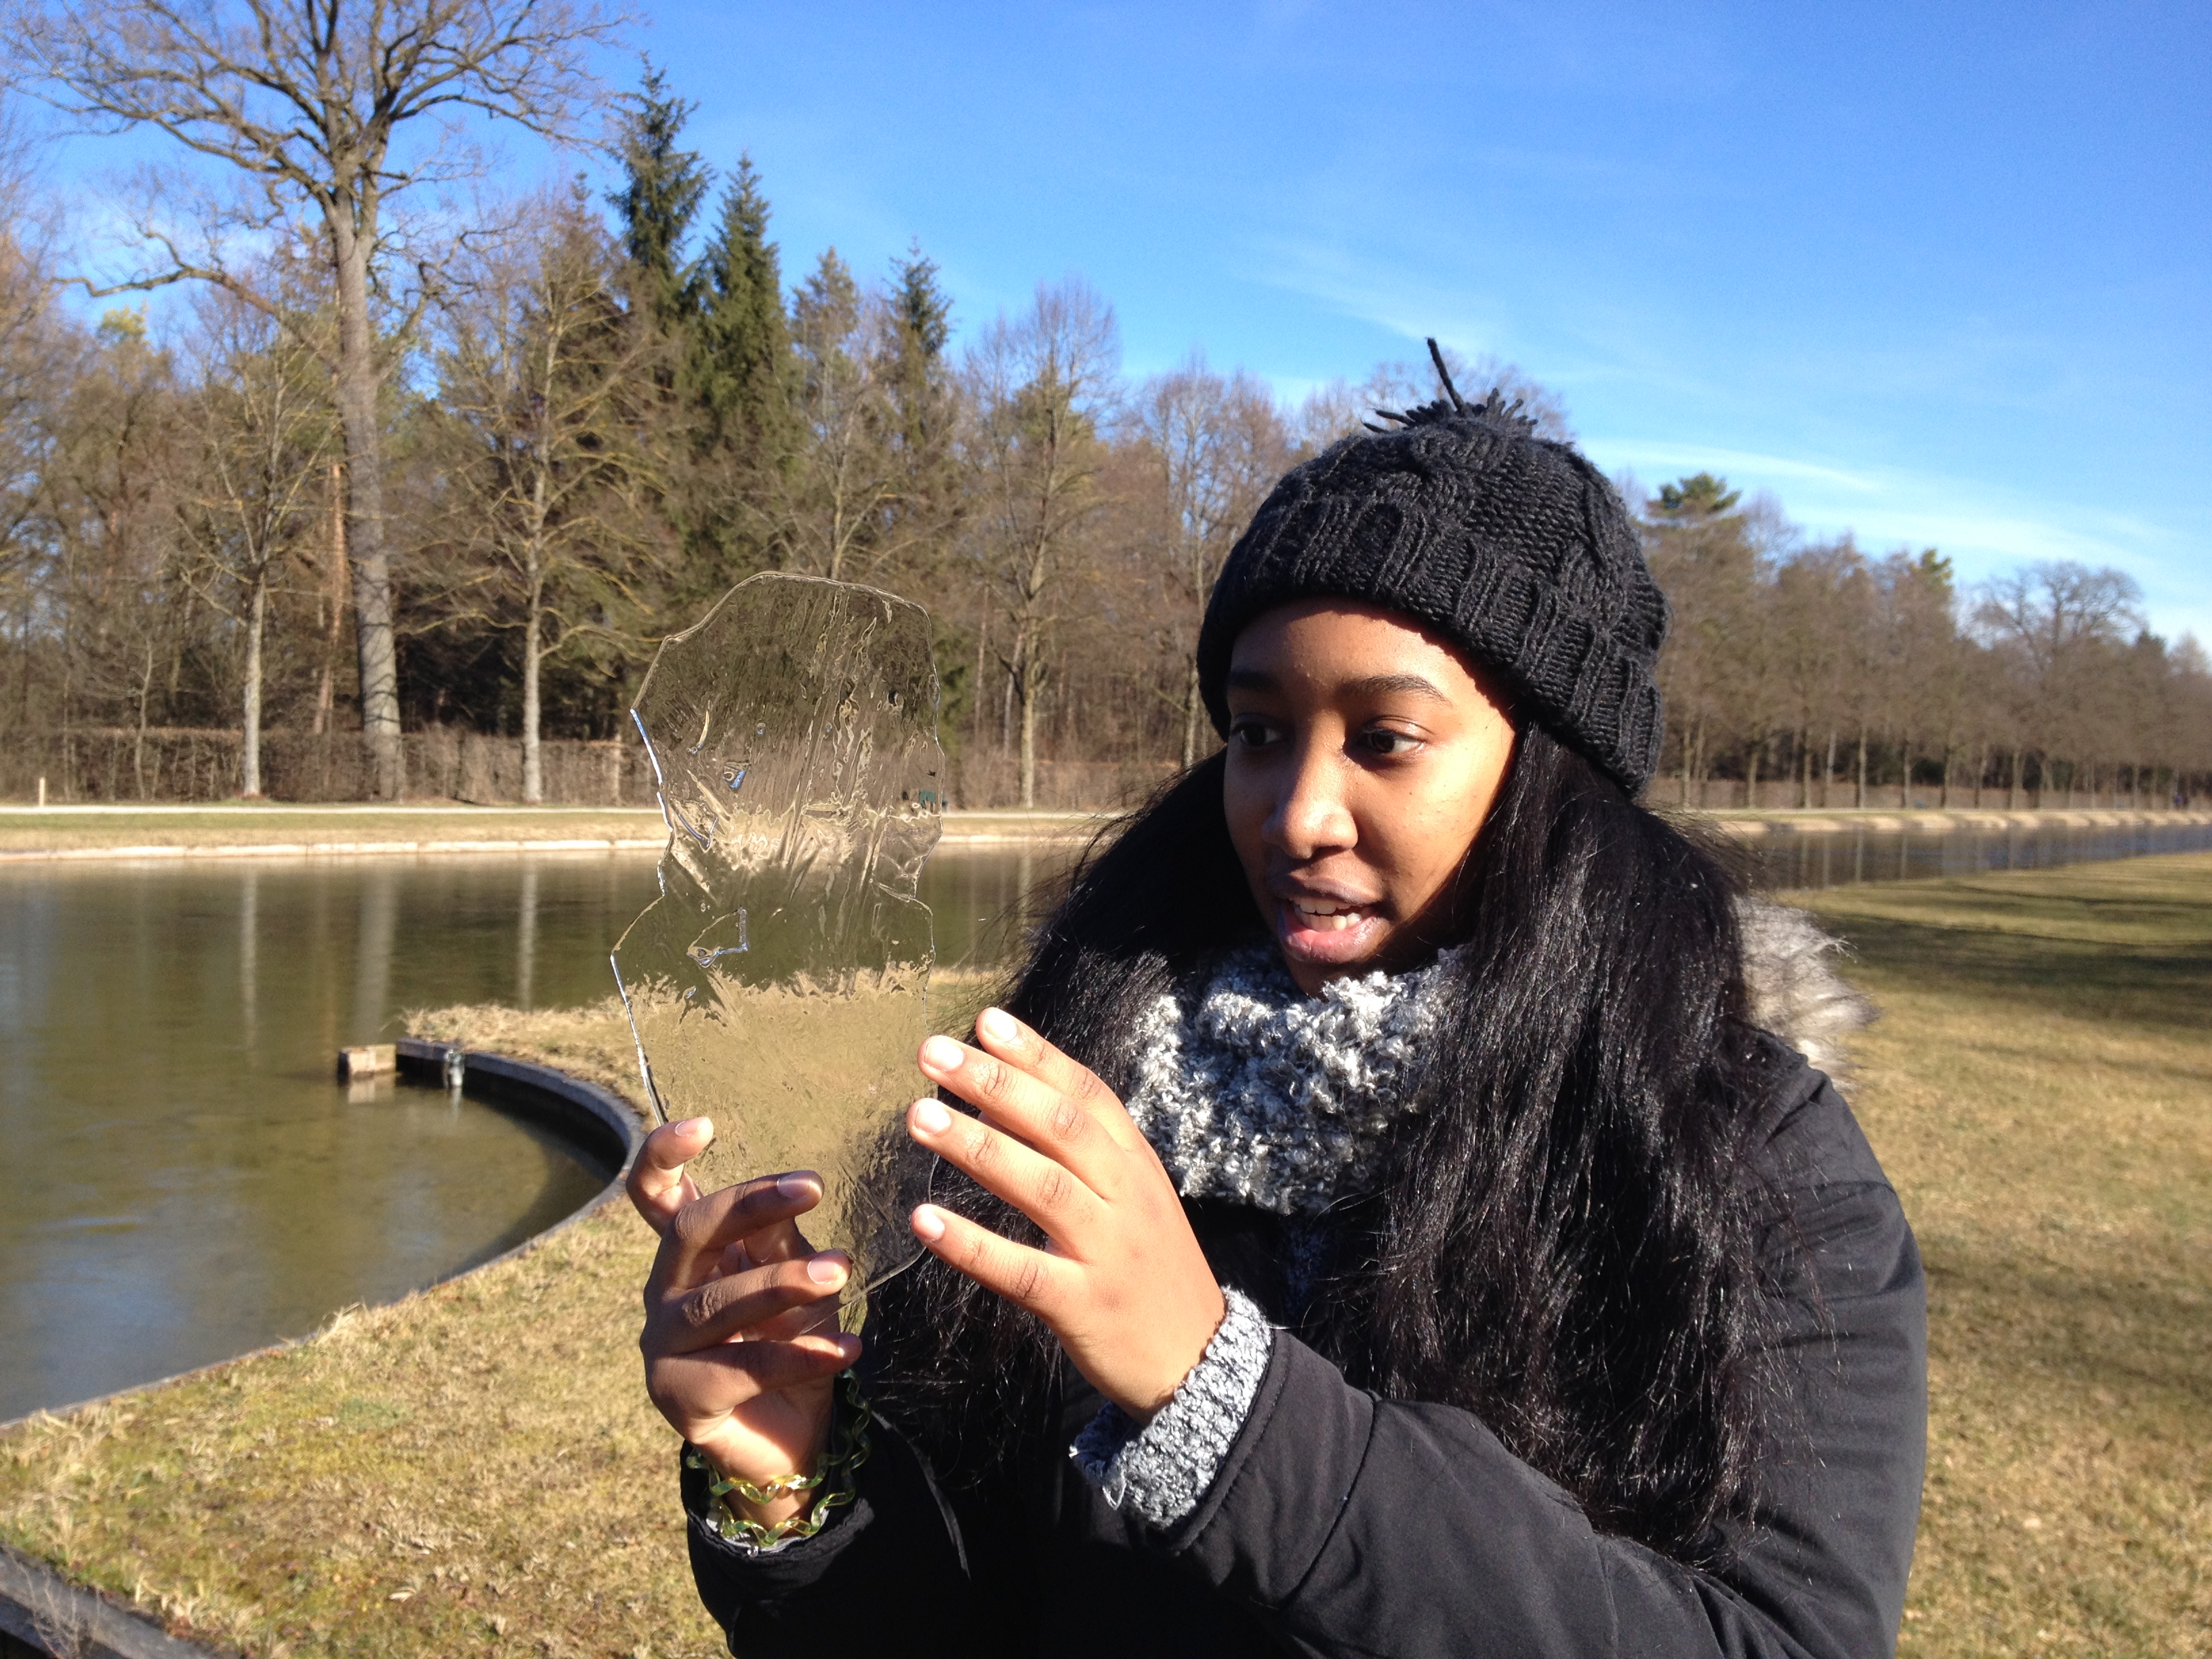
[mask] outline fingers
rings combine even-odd
[[[673,1424],[701,1424],[723,1417],[765,1395],[823,1380],[856,1362],[862,1343],[859,1336],[824,1333],[792,1338],[720,1345],[689,1353],[649,1358],[646,1367],[647,1394]]]
[[[923,1205],[914,1210],[911,1223],[915,1236],[933,1254],[989,1291],[1037,1313],[1049,1323],[1065,1297],[1066,1274],[1074,1270],[1070,1263],[1030,1248],[1016,1244],[951,1212],[934,1205]]]
[[[1030,1068],[1048,1053],[1057,1054],[1006,1016],[1000,1016],[1020,1035],[1006,1042],[1006,1055],[988,1053],[939,1035],[923,1043],[919,1058],[922,1072],[1070,1170],[1103,1196],[1114,1196],[1127,1154],[1134,1149],[1107,1129],[1107,1117],[1118,1119],[1132,1141],[1139,1139],[1111,1093],[1088,1072],[1060,1055],[1070,1088],[1049,1084]],[[979,1033],[993,1023],[979,1020]]]
[[[629,1172],[625,1188],[635,1209],[655,1231],[665,1235],[678,1210],[700,1195],[683,1167],[706,1150],[714,1137],[711,1119],[695,1117],[659,1127],[648,1134]]]
[[[752,1243],[762,1233],[789,1223],[820,1201],[821,1178],[810,1170],[757,1178],[683,1204],[667,1224],[647,1286],[648,1303],[659,1301],[671,1291],[689,1289],[715,1275],[722,1250],[742,1239],[756,1261],[761,1259]],[[763,1249],[781,1249],[785,1241],[779,1232],[761,1242]]]
[[[1038,1081],[1076,1102],[1120,1144],[1133,1146],[1142,1141],[1117,1097],[1094,1073],[1073,1059],[1006,1011],[993,1006],[978,1017],[975,1028],[978,1042],[986,1050],[1022,1068]]]
[[[672,1356],[728,1342],[737,1337],[768,1334],[766,1328],[790,1312],[827,1301],[834,1318],[835,1297],[850,1279],[851,1262],[842,1252],[826,1252],[805,1261],[783,1262],[740,1273],[714,1278],[701,1285],[650,1300],[640,1346],[652,1358]],[[787,1325],[781,1334],[798,1334]],[[815,1322],[799,1322],[802,1330]]]
[[[1057,1243],[1085,1254],[1078,1243],[1100,1208],[1098,1196],[1066,1167],[984,1121],[953,1112],[936,1099],[922,1099],[909,1108],[907,1123],[913,1137],[1024,1212]]]

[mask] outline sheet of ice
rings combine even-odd
[[[926,1190],[929,1162],[913,1154],[902,1127],[904,1107],[925,1088],[914,1054],[928,1030],[927,994],[933,953],[930,913],[916,896],[921,869],[941,833],[937,690],[927,615],[920,606],[866,586],[766,574],[738,585],[702,622],[663,642],[631,712],[651,761],[670,840],[659,867],[660,895],[623,935],[612,958],[636,1038],[643,1084],[662,1121],[710,1115],[717,1139],[691,1170],[702,1192],[757,1176],[812,1168],[825,1182],[824,1200],[802,1224],[811,1245],[852,1252],[856,1295],[910,1261],[917,1252],[906,1218]]]

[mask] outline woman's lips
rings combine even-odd
[[[1357,907],[1332,901],[1282,899],[1276,906],[1276,929],[1281,947],[1288,957],[1319,964],[1341,964],[1362,960],[1376,952],[1387,926],[1378,915]]]

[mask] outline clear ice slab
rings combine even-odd
[[[754,1176],[811,1168],[823,1179],[823,1202],[799,1222],[811,1246],[851,1253],[855,1296],[910,1262],[918,1253],[907,1216],[926,1194],[932,1160],[918,1156],[902,1130],[904,1108],[926,1088],[915,1054],[928,1030],[927,996],[933,952],[930,910],[917,897],[920,873],[941,831],[936,678],[926,611],[913,603],[855,584],[770,573],[739,583],[697,624],[663,641],[631,711],[647,750],[671,841],[659,864],[659,896],[623,934],[612,959],[637,1044],[641,1081],[661,1122],[709,1115],[716,1139],[690,1169],[702,1194]]]

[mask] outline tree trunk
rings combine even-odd
[[[335,216],[330,223],[335,243],[340,359],[334,391],[344,441],[348,511],[347,537],[353,570],[362,728],[376,799],[398,799],[404,787],[391,578],[385,532],[377,368],[368,291],[368,246],[349,222]]]
[[[1822,777],[1820,805],[1825,810],[1831,803],[1834,776],[1838,734],[1832,726],[1828,734]]]
[[[149,797],[144,769],[144,749],[148,723],[148,708],[154,674],[155,653],[153,642],[149,635],[145,645],[145,665],[137,697],[137,718],[134,746],[134,776],[138,797],[142,801]]]
[[[266,567],[256,569],[249,607],[246,659],[243,691],[240,795],[245,799],[258,799],[262,794],[260,760],[264,649],[268,587]]]
[[[1745,805],[1746,811],[1756,811],[1758,803],[1757,792],[1759,784],[1760,762],[1763,747],[1763,740],[1754,742],[1749,745],[1747,767],[1747,778]]]
[[[544,582],[535,574],[530,583],[525,633],[522,691],[523,801],[536,805],[544,800],[541,734],[541,676]]]
[[[1862,726],[1859,730],[1857,740],[1855,807],[1862,809],[1865,808],[1868,786],[1868,744],[1865,727]]]
[[[1680,763],[1680,799],[1679,805],[1683,811],[1690,807],[1690,789],[1694,740],[1694,728],[1686,721],[1682,731]]]
[[[343,462],[333,462],[331,468],[331,521],[330,550],[325,591],[318,605],[327,604],[328,611],[313,732],[318,737],[325,736],[330,729],[334,703],[334,665],[343,626],[343,611],[348,583],[344,508],[346,496]]]
[[[1194,654],[1188,675],[1185,693],[1185,712],[1182,751],[1182,765],[1186,770],[1193,766],[1197,757],[1198,724],[1199,714],[1202,701],[1199,672]]]
[[[1036,807],[1036,726],[1041,667],[1030,662],[1025,652],[1021,671],[1018,694],[1020,704],[1020,788],[1022,806],[1026,809]]]
[[[1812,761],[1813,752],[1809,740],[1809,732],[1800,732],[1801,809],[1809,811],[1813,806]]]
[[[549,515],[549,471],[545,459],[550,450],[546,434],[541,432],[534,445],[530,514],[524,551],[527,605],[523,671],[523,799],[526,805],[543,804],[541,676],[544,651],[544,624],[546,579],[545,527]],[[548,344],[546,368],[547,383],[550,385],[553,369],[552,349]]]

